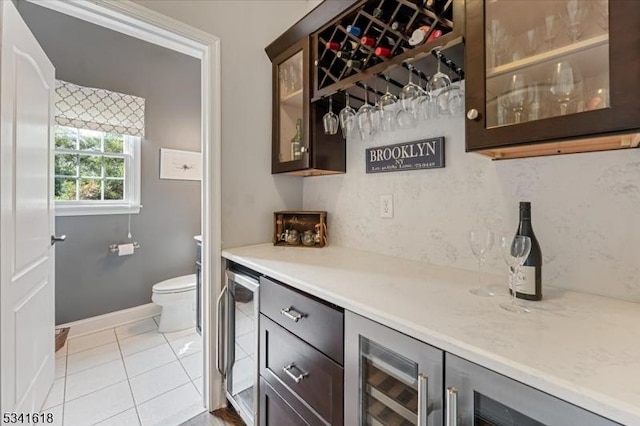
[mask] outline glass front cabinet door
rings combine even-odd
[[[446,368],[445,377],[445,426],[566,426],[570,425],[591,426],[619,426],[618,424],[557,398],[458,357],[447,353],[445,359]]]
[[[306,169],[309,165],[309,146],[308,141],[309,125],[308,121],[309,89],[309,39],[305,38],[279,55],[273,62],[273,110],[272,173],[278,173]]]
[[[441,426],[443,419],[442,391],[443,381],[443,355],[442,351],[382,325],[347,311],[345,317],[345,425],[356,425]]]
[[[596,0],[517,0],[466,1],[466,62],[467,151],[536,142],[567,139],[621,132],[639,130],[640,98],[640,63],[637,58],[640,46],[640,3],[632,1]]]

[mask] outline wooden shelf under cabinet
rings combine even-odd
[[[490,157],[494,160],[500,160],[533,157],[579,153],[602,151],[631,148],[637,148],[640,144],[640,133],[631,133],[633,134],[615,135],[611,135],[577,140],[550,142],[482,150],[476,152]]]

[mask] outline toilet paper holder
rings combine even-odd
[[[119,245],[117,244],[111,244],[109,247],[109,251],[112,253],[118,253],[119,249]],[[135,249],[139,249],[140,247],[140,246],[139,242],[133,242],[133,248]]]

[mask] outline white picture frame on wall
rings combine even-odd
[[[198,181],[202,181],[202,157],[200,152],[187,151],[170,149],[160,149],[160,179],[183,180]]]

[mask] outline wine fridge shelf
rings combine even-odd
[[[433,49],[443,50],[462,43],[462,22],[454,22],[456,16],[462,16],[461,3],[453,0],[438,0],[434,2],[422,0],[363,0],[316,32],[312,38],[312,56],[314,65],[312,73],[312,102],[337,92],[348,89],[382,74],[391,73],[393,69],[400,69],[404,62],[416,62],[427,57]],[[412,47],[409,42],[412,31],[421,26],[429,27],[425,37],[427,42]],[[381,58],[375,54],[376,47],[384,47],[390,50],[388,58]],[[361,43],[362,36],[374,37],[375,44],[367,47]],[[346,30],[350,26],[358,27],[362,32],[357,37]],[[452,59],[459,68],[463,63],[463,53]],[[428,67],[415,66],[426,75],[434,74]],[[360,67],[348,66],[348,61],[353,58],[361,63]],[[335,43],[340,47],[336,50],[328,48],[328,43]],[[406,69],[404,78],[394,78],[396,82],[406,83]],[[394,22],[400,23],[401,29],[391,28]],[[441,33],[437,38],[436,31]],[[437,62],[433,61],[433,69]]]

